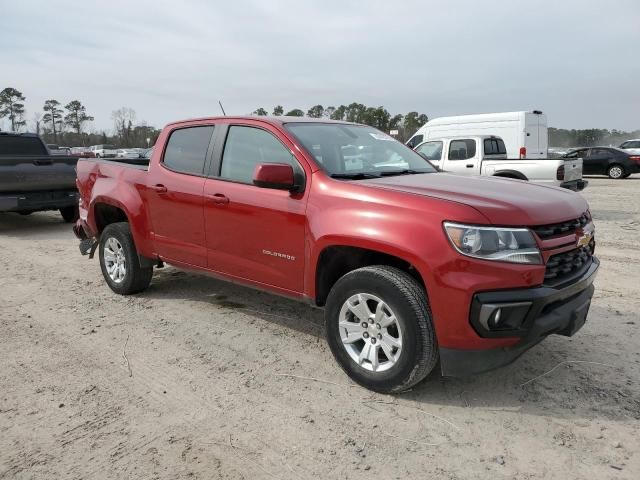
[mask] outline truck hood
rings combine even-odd
[[[579,217],[588,209],[588,204],[581,195],[565,189],[534,184],[525,181],[506,179],[495,177],[468,177],[439,173],[406,175],[379,178],[358,182],[372,187],[398,191],[440,199],[464,204],[474,208],[483,214],[491,224],[509,226],[527,226],[557,223]]]

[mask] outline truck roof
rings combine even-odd
[[[247,115],[245,116],[221,116],[203,117],[190,119],[186,119],[169,123],[168,125],[177,125],[190,122],[221,120],[256,120],[261,121],[275,125],[282,125],[288,123],[324,123],[343,124],[360,125],[356,123],[322,118],[299,117],[291,116],[255,116]]]

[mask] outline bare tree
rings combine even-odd
[[[33,114],[32,121],[33,130],[37,133],[36,134],[40,135],[41,131],[41,125],[43,117],[43,115],[41,112],[37,112]]]
[[[114,122],[115,133],[120,139],[122,146],[129,146],[129,142],[133,128],[133,124],[136,118],[136,112],[132,109],[127,107],[123,107],[112,112],[112,118]]]

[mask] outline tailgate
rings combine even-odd
[[[34,191],[74,189],[76,175],[75,168],[77,161],[77,157],[57,156],[0,156],[0,193],[30,192]]]
[[[578,180],[582,178],[582,159],[566,159],[564,163],[565,171],[565,176],[564,181],[569,181]]]

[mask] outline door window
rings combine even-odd
[[[416,147],[416,152],[420,154],[426,158],[431,161],[440,161],[442,157],[443,143],[442,141],[433,141],[424,143],[417,148]]]
[[[230,126],[222,159],[220,178],[233,181],[252,184],[255,167],[262,163],[282,163],[291,165],[294,169],[298,168],[297,162],[290,151],[274,136],[268,132],[258,128],[242,126]]]
[[[450,141],[448,159],[451,160],[464,160],[469,159],[475,157],[476,151],[476,145],[475,140],[471,139],[462,139],[458,140],[454,140]]]
[[[203,175],[204,167],[208,149],[214,128],[213,126],[200,126],[194,127],[181,128],[172,132],[168,141],[163,160],[163,164],[169,169],[177,172],[195,175]]]

